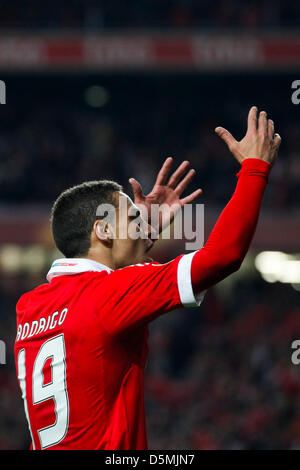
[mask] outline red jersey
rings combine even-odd
[[[47,276],[49,282],[22,296],[17,305],[17,335],[15,345],[15,355],[17,372],[32,440],[32,449],[147,449],[144,404],[144,370],[148,352],[148,323],[159,315],[183,305],[194,306],[199,305],[204,294],[194,297],[191,280],[191,263],[194,253],[176,258],[167,264],[149,263],[134,265],[113,271],[104,265],[88,259],[62,259],[54,262]]]
[[[205,290],[238,269],[247,252],[257,224],[259,212],[270,168],[268,163],[256,158],[250,158],[243,161],[235,192],[219,218],[204,247],[196,252],[179,257],[166,264],[148,263],[131,266],[113,271],[105,266],[87,259],[64,259],[54,262],[47,276],[49,282],[22,296],[17,305],[17,334],[15,346],[16,365],[26,413],[32,438],[32,446],[36,449],[145,449],[147,445],[145,426],[143,378],[147,352],[148,323],[159,315],[183,305],[198,306],[204,295]],[[194,291],[200,293],[195,298]]]

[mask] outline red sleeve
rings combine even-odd
[[[195,253],[192,263],[191,274],[193,287],[195,292],[200,292],[217,283],[239,268],[248,250],[257,225],[259,213],[264,192],[267,184],[270,167],[268,163],[256,158],[248,158],[242,163],[242,167],[238,175],[238,182],[234,193],[231,199],[223,211],[206,243],[202,249]]]
[[[199,306],[203,298],[201,294],[195,297],[193,291],[191,279],[191,259],[189,254],[178,257],[166,264],[152,263],[147,263],[130,266],[117,270],[108,275],[102,285],[97,286],[90,286],[94,292],[99,292],[101,304],[106,306],[101,311],[100,319],[103,326],[109,333],[117,333],[127,329],[148,323],[160,315],[174,309],[184,306]]]
[[[256,225],[269,170],[269,164],[258,159],[251,158],[244,161],[240,172],[236,189],[230,201],[223,211],[206,244],[200,251],[181,256],[166,264],[148,263],[131,266],[117,270],[108,275],[102,285],[92,287],[93,292],[98,292],[101,297],[101,321],[104,328],[109,332],[114,334],[130,328],[150,322],[158,316],[169,311],[182,306],[199,306],[207,288],[229,275],[239,267],[249,247]]]

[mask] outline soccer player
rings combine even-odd
[[[248,116],[248,128],[245,137],[239,142],[224,128],[217,128],[216,132],[226,143],[241,166],[235,192],[219,218],[208,240],[202,249],[186,255],[182,255],[165,264],[148,262],[147,253],[153,242],[148,237],[151,230],[151,220],[143,221],[146,238],[114,237],[122,229],[129,226],[131,221],[130,209],[136,205],[146,207],[156,203],[177,204],[181,206],[194,200],[202,191],[198,190],[185,198],[179,199],[195,172],[191,170],[184,176],[189,162],[184,162],[166,182],[172,159],[167,159],[159,173],[154,188],[148,196],[144,196],[138,181],[131,180],[135,196],[134,204],[117,183],[109,181],[88,182],[64,191],[54,204],[52,212],[52,229],[56,245],[66,258],[55,261],[47,275],[48,282],[23,295],[17,305],[17,333],[15,345],[16,368],[34,449],[147,449],[144,409],[144,370],[148,351],[147,342],[149,322],[161,315],[182,306],[198,306],[206,289],[238,270],[246,254],[256,227],[260,208],[270,169],[275,160],[280,143],[280,136],[274,133],[274,124],[263,111],[257,117],[257,107],[252,107]],[[114,222],[95,215],[100,204],[113,204],[118,216]],[[159,221],[158,232],[168,221],[163,214]]]

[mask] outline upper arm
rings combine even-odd
[[[195,297],[191,280],[191,264],[194,253],[178,257],[166,264],[146,263],[131,266],[117,270],[107,276],[105,281],[97,290],[97,296],[101,296],[101,303],[103,307],[99,313],[102,325],[109,333],[117,333],[135,326],[147,323],[162,314],[182,306],[195,306],[200,305],[204,294]]]

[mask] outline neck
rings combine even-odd
[[[88,256],[82,257],[84,258],[92,260],[102,264],[113,270],[117,269],[116,268],[113,261],[111,254],[112,253],[108,253],[101,251],[91,248],[90,249],[87,255]]]

